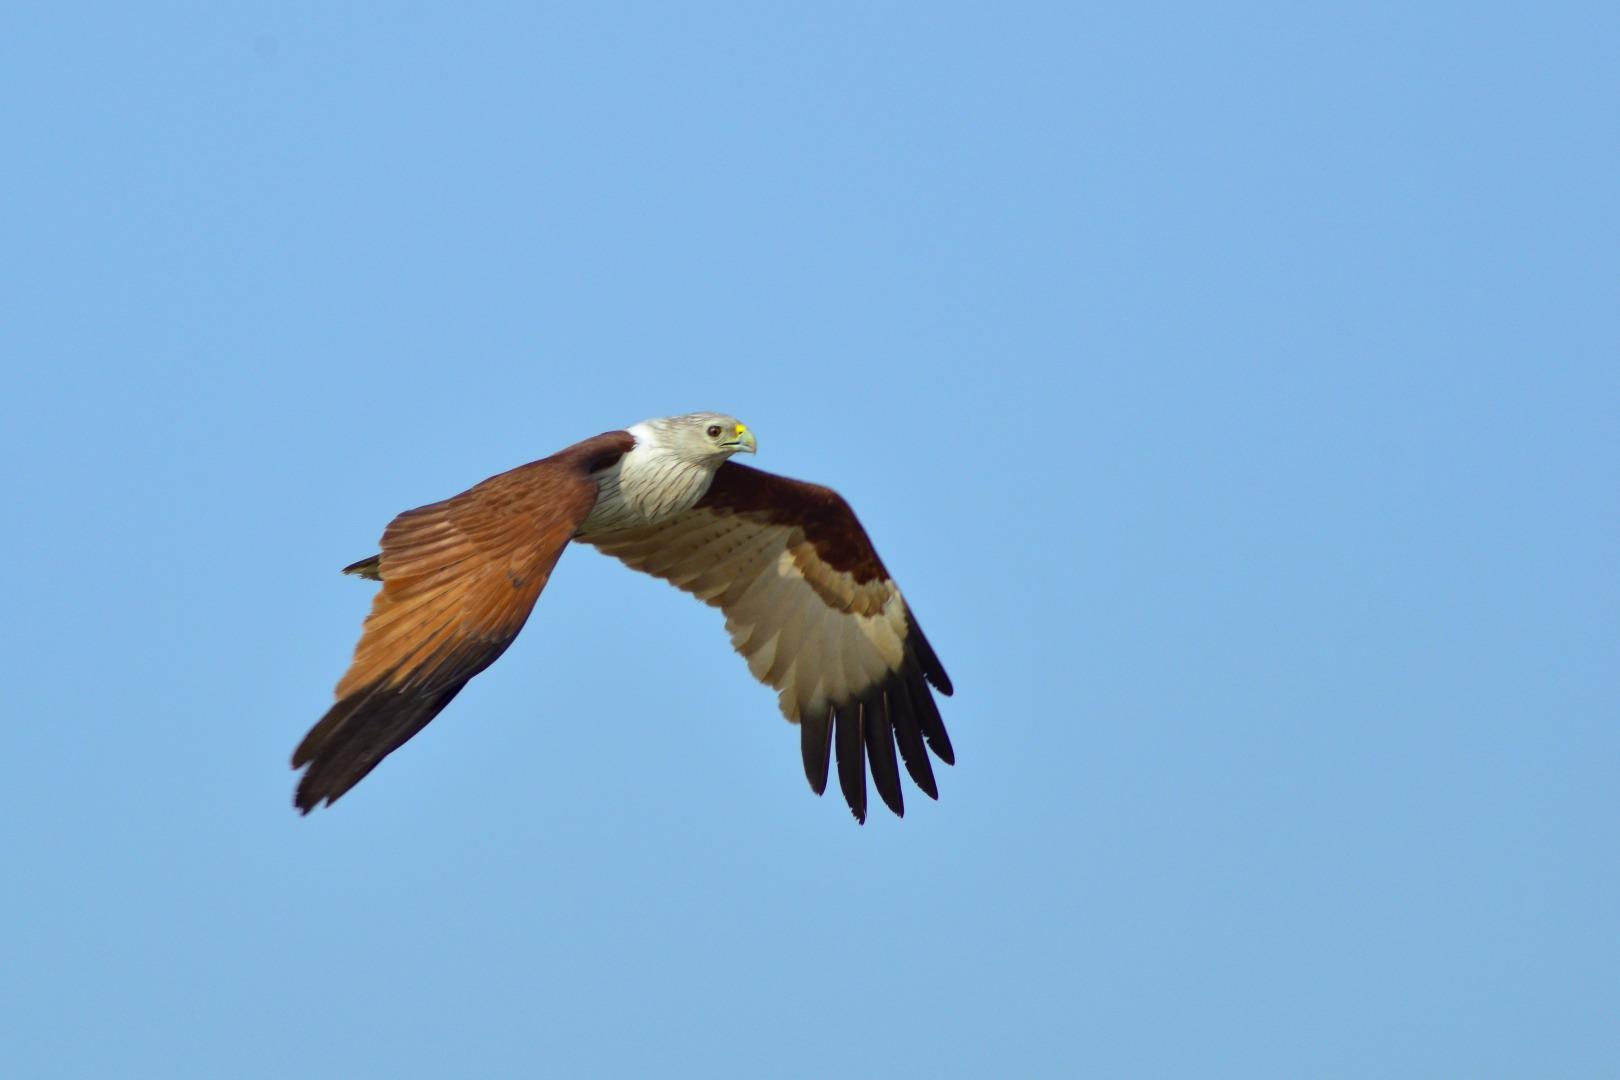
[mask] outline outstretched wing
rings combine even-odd
[[[955,757],[929,685],[949,696],[951,683],[849,505],[834,491],[729,462],[720,467],[707,494],[694,508],[663,523],[579,537],[636,569],[662,578],[723,611],[732,641],[758,679],[777,690],[783,715],[800,726],[804,768],[812,788],[820,795],[827,784],[830,753],[835,749],[840,786],[856,819],[865,821],[868,762],[878,794],[897,816],[904,811],[895,747],[916,785],[932,798],[939,797],[927,749],[949,765]]]
[[[335,801],[435,717],[471,678],[497,660],[522,628],[562,551],[596,501],[597,486],[590,473],[614,461],[633,445],[633,436],[616,431],[587,440],[546,459],[494,476],[458,496],[402,513],[385,529],[380,554],[347,569],[382,581],[348,671],[336,688],[336,702],[301,742],[291,759],[294,769],[309,766],[298,784],[294,805],[303,812]]]

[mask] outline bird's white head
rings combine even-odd
[[[718,413],[701,412],[647,420],[628,429],[641,442],[650,443],[661,456],[668,455],[690,464],[714,467],[738,452],[757,452],[757,443],[753,432],[734,416]]]
[[[662,520],[692,507],[703,496],[718,469],[732,456],[741,451],[756,452],[757,444],[753,433],[732,415],[706,412],[646,420],[627,429],[637,444],[623,457],[586,525],[587,529],[602,529]]]

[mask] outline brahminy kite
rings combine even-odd
[[[896,750],[915,784],[931,798],[939,797],[928,751],[950,765],[955,755],[930,688],[950,696],[952,683],[849,505],[835,491],[731,462],[736,452],[756,452],[755,435],[735,417],[698,413],[651,420],[587,439],[543,459],[489,478],[457,496],[401,513],[382,533],[381,552],[343,571],[381,582],[350,667],[336,688],[336,702],[296,748],[291,765],[303,769],[294,804],[302,812],[334,802],[437,716],[469,681],[501,655],[520,632],[568,541],[587,543],[722,610],[733,645],[757,679],[778,691],[783,715],[799,727],[804,770],[815,793],[824,792],[834,749],[842,792],[857,821],[866,820],[868,765],[879,795],[897,816],[904,810]]]

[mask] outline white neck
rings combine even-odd
[[[598,473],[599,493],[596,505],[580,529],[581,533],[602,532],[665,520],[692,507],[707,491],[719,462],[695,462],[671,452],[659,443],[656,432],[644,422],[626,429],[636,438],[636,445],[615,465]]]

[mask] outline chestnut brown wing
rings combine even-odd
[[[595,437],[549,458],[493,477],[456,497],[402,513],[385,529],[379,557],[355,565],[382,580],[349,669],[336,688],[337,701],[301,742],[291,759],[294,768],[308,767],[297,787],[294,805],[303,812],[335,801],[434,718],[472,678],[500,657],[522,628],[566,544],[593,507],[598,489],[589,472],[634,444],[623,432]]]

